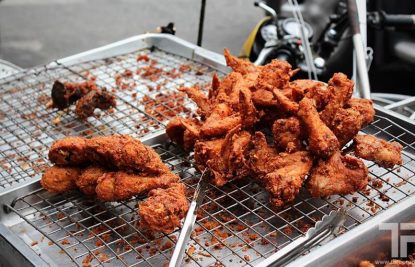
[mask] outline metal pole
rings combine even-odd
[[[197,41],[197,45],[200,46],[202,45],[203,32],[204,20],[205,14],[206,0],[202,0],[201,2],[201,6],[199,20],[198,36]]]

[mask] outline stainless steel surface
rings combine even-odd
[[[199,206],[203,204],[204,197],[208,188],[208,184],[207,177],[210,171],[206,168],[200,176],[198,183],[195,190],[193,198],[190,204],[189,209],[183,223],[182,229],[181,230],[172,255],[170,260],[169,267],[178,267],[182,265],[182,262],[185,251],[197,217],[197,213]]]
[[[136,202],[141,198],[123,202],[105,203],[86,198],[77,192],[55,195],[42,190],[38,182],[41,170],[49,164],[45,153],[53,141],[66,135],[79,135],[88,136],[119,133],[129,134],[145,140],[147,144],[152,145],[161,156],[164,162],[180,175],[190,194],[194,191],[200,174],[195,169],[190,158],[173,145],[168,145],[163,129],[168,120],[177,112],[188,112],[183,106],[193,110],[193,104],[183,96],[174,97],[176,104],[170,106],[166,98],[157,100],[156,96],[163,92],[170,101],[177,85],[209,84],[214,68],[223,76],[222,57],[170,36],[147,35],[133,38],[112,45],[55,62],[46,66],[28,70],[0,81],[2,87],[0,108],[1,116],[0,154],[3,168],[0,173],[3,188],[0,194],[0,201],[5,209],[0,209],[0,223],[12,234],[2,236],[10,244],[25,243],[31,253],[19,250],[26,259],[35,256],[37,260],[53,265],[67,266],[80,265],[91,258],[91,266],[100,265],[127,266],[161,266],[169,260],[179,231],[166,235],[148,236],[137,224]],[[327,199],[314,199],[303,190],[294,204],[279,210],[274,209],[269,203],[267,193],[251,180],[233,182],[221,188],[209,185],[208,193],[202,205],[189,246],[195,248],[184,261],[184,266],[206,266],[218,262],[226,266],[243,265],[253,266],[302,236],[324,216],[341,207],[347,210],[345,232],[363,227],[379,214],[387,217],[392,206],[406,199],[414,201],[415,183],[415,156],[414,140],[415,125],[403,116],[395,116],[393,112],[377,107],[377,115],[373,124],[365,128],[363,132],[374,134],[387,140],[398,140],[404,147],[403,167],[388,170],[366,161],[373,179],[368,194],[361,192],[345,196],[333,196]],[[190,71],[176,77],[163,75],[160,79],[152,81],[134,74],[131,82],[135,82],[134,90],[116,90],[118,105],[114,112],[91,118],[85,123],[79,122],[71,111],[61,114],[61,126],[54,126],[52,122],[58,114],[36,101],[39,97],[48,94],[52,82],[58,78],[71,81],[83,80],[92,75],[96,76],[98,84],[112,88],[115,82],[114,76],[126,69],[134,70],[148,66],[149,62],[136,61],[137,54],[146,54],[165,70],[178,69],[184,63],[192,66]],[[386,202],[379,199],[383,193],[391,199]],[[383,181],[380,189],[375,181]],[[155,90],[160,83],[160,91]]]
[[[346,218],[346,212],[342,209],[337,211],[333,211],[328,215],[323,216],[322,221],[317,222],[314,227],[310,228],[304,236],[297,239],[257,265],[257,267],[280,266],[285,266],[291,261],[301,256],[302,254],[326,239],[327,238],[332,235],[337,235],[344,223]]]

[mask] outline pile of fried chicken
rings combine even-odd
[[[211,86],[207,95],[197,86],[179,88],[198,105],[197,116],[185,118],[177,117],[168,123],[166,131],[171,140],[189,151],[194,151],[195,162],[200,172],[209,167],[212,173],[211,182],[217,186],[222,186],[232,180],[251,177],[264,186],[271,196],[271,202],[277,207],[283,206],[293,201],[304,183],[313,197],[324,197],[336,194],[348,194],[365,188],[369,181],[368,170],[363,161],[357,157],[373,161],[381,166],[389,168],[402,163],[401,154],[402,146],[396,142],[389,143],[374,136],[358,134],[360,130],[374,120],[375,112],[371,100],[352,98],[354,83],[341,73],[334,74],[327,84],[311,80],[290,80],[296,73],[286,61],[275,60],[264,66],[256,66],[249,62],[234,57],[225,49],[225,58],[228,66],[233,70],[221,81],[215,73],[212,79]],[[345,146],[349,148],[354,147],[354,156],[348,155],[342,150]],[[267,139],[266,132],[272,132],[272,146]]]
[[[50,192],[63,193],[77,188],[86,195],[95,196],[102,201],[117,201],[126,200],[134,196],[148,194],[148,198],[139,204],[140,225],[145,228],[158,232],[170,233],[180,224],[180,220],[184,217],[188,209],[185,186],[180,183],[180,178],[172,172],[161,160],[158,154],[150,147],[143,144],[138,140],[126,135],[113,135],[115,136],[94,137],[89,139],[80,137],[69,137],[56,141],[49,150],[49,160],[56,165],[47,169],[41,178],[41,185]]]
[[[63,110],[76,103],[75,112],[82,121],[93,115],[96,108],[103,110],[105,110],[116,106],[115,96],[103,88],[98,87],[94,81],[88,81],[77,83],[55,81],[52,88],[51,94],[53,107]]]

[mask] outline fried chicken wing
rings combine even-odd
[[[327,125],[330,126],[335,114],[339,108],[343,108],[347,102],[348,102],[352,95],[354,86],[354,82],[346,77],[343,73],[335,73],[328,83],[328,87],[330,91],[330,96],[329,101],[320,115],[323,122]]]
[[[235,72],[243,74],[243,75],[254,72],[257,72],[262,67],[256,66],[247,60],[240,59],[231,55],[229,49],[224,49],[224,55],[226,62],[227,66],[228,66]]]
[[[144,194],[153,189],[160,188],[168,188],[170,185],[179,181],[179,177],[171,172],[164,173],[154,176],[146,176],[142,174],[127,173],[123,171],[118,171],[116,172],[108,172],[102,175],[97,181],[97,185],[95,189],[98,198],[105,201],[116,201],[125,200],[135,196]]]
[[[176,183],[165,189],[160,189],[162,188],[151,190],[147,199],[139,204],[140,226],[146,229],[157,232],[162,232],[166,234],[173,232],[175,228],[180,226],[180,220],[184,218],[188,209],[188,202],[186,196],[186,187],[182,184]]]
[[[76,185],[75,182],[81,173],[81,169],[77,167],[68,167],[52,166],[46,170],[42,177],[40,181],[42,187],[51,192],[61,193],[76,189]]]
[[[93,115],[96,108],[98,108],[102,110],[106,110],[112,107],[116,107],[115,96],[110,93],[104,89],[100,90],[94,90],[89,92],[85,95],[79,99],[76,105],[75,113],[77,114],[80,119],[84,120]]]
[[[343,156],[340,151],[336,151],[332,156],[325,160],[324,159],[320,159],[317,164],[312,170],[308,182],[307,188],[313,197],[325,197],[337,194],[348,194],[365,188],[368,183],[368,170],[363,161],[354,157],[347,155]]]
[[[304,98],[304,99],[300,101],[299,108],[298,116],[301,120],[306,129],[308,136],[308,140],[309,150],[314,154],[321,157],[326,158],[330,157],[333,153],[339,149],[339,143],[336,137],[332,131],[327,127],[321,119],[314,105],[313,100],[308,98]]]
[[[364,159],[373,161],[380,166],[387,168],[391,168],[397,165],[402,165],[402,160],[401,153],[403,148],[401,144],[397,142],[388,142],[384,140],[378,138],[372,135],[358,135],[354,138],[355,148],[355,155]]]
[[[186,93],[188,97],[194,101],[198,107],[199,109],[198,111],[201,116],[204,117],[208,114],[209,114],[211,107],[208,99],[206,95],[201,91],[200,87],[196,86],[192,87],[180,87],[178,90]]]
[[[282,167],[275,170],[274,171],[263,176],[259,176],[258,179],[264,186],[271,196],[271,203],[278,207],[283,206],[293,201],[298,194],[306,176],[309,174],[313,161],[309,153],[305,151],[301,151],[290,154],[282,153],[278,156],[285,159],[285,162],[281,163]],[[288,161],[287,158],[291,158]]]
[[[296,102],[290,99],[286,96],[285,96],[281,90],[275,89],[274,88],[273,93],[275,96],[278,103],[277,106],[280,110],[289,114],[297,114],[299,108],[299,104]]]
[[[340,144],[340,147],[342,147],[350,141],[359,132],[363,125],[362,115],[357,111],[353,109],[349,108],[345,109],[341,108],[336,112],[334,119],[333,119],[331,128],[333,132],[336,136]]]
[[[233,111],[225,102],[220,104],[216,105],[211,114],[206,120],[203,124],[200,129],[200,134],[202,138],[219,137],[223,136],[229,131],[235,127],[241,124],[242,119],[240,115],[233,113]]]
[[[272,127],[272,131],[274,139],[274,143],[277,149],[281,151],[291,153],[296,151],[303,150],[302,139],[301,127],[299,119],[296,117],[291,117],[284,119],[279,119],[275,121]]]
[[[352,98],[347,102],[346,107],[354,110],[358,111],[361,117],[363,127],[364,126],[370,124],[374,119],[375,111],[373,107],[373,103],[372,100],[366,99],[362,99]]]
[[[87,167],[83,169],[81,174],[75,181],[75,183],[79,190],[86,195],[95,195],[95,190],[97,183],[98,179],[102,176],[108,171],[101,167],[92,165]]]

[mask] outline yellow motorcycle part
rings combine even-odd
[[[255,41],[256,36],[261,26],[268,21],[272,19],[271,18],[270,16],[266,16],[258,22],[254,28],[250,33],[248,37],[245,41],[242,47],[239,58],[249,58],[252,50],[253,45]]]

